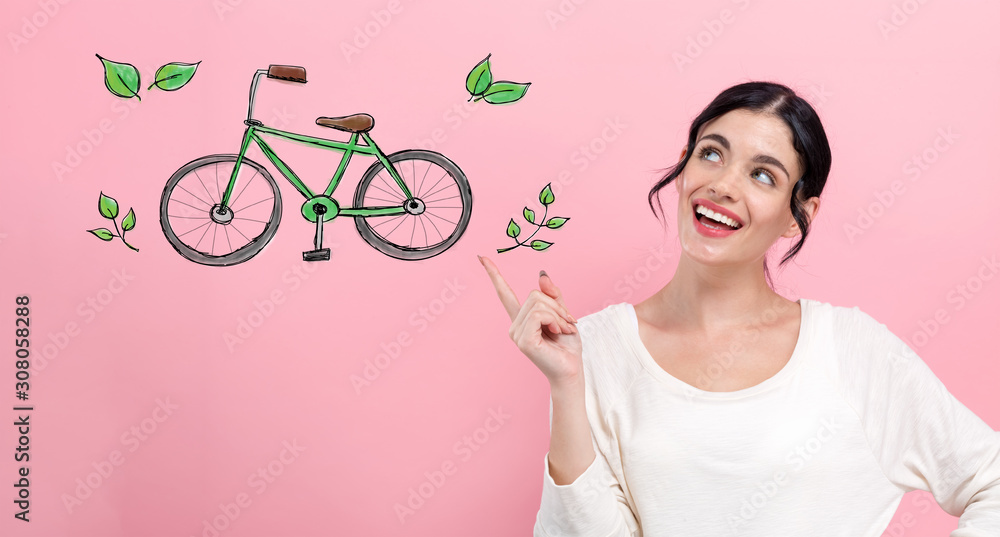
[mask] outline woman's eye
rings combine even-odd
[[[754,174],[758,174],[757,177],[763,177],[767,184],[772,185],[774,184],[774,180],[769,173],[765,170],[761,169],[754,170]]]
[[[716,158],[715,160],[707,158],[708,155],[714,155],[718,158],[720,155],[715,149],[711,148],[703,148],[700,153],[701,158],[715,162],[719,161]]]

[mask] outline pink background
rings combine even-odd
[[[1000,187],[989,159],[996,155],[999,73],[996,2],[924,2],[893,0],[810,3],[788,1],[632,2],[308,2],[220,1],[55,3],[18,0],[3,3],[4,208],[0,221],[4,323],[13,332],[14,296],[30,294],[32,350],[46,360],[31,376],[31,524],[12,519],[14,365],[3,361],[2,506],[0,534],[23,536],[203,536],[268,536],[371,535],[529,535],[538,509],[548,434],[548,383],[507,337],[508,320],[475,254],[491,255],[522,299],[546,269],[578,317],[617,302],[637,303],[667,282],[677,261],[675,190],[665,190],[666,233],[647,207],[646,195],[661,169],[675,162],[691,120],[722,88],[758,78],[786,83],[812,102],[825,122],[834,162],[821,209],[801,255],[778,276],[779,293],[864,309],[910,343],[958,399],[1000,430],[996,339],[1000,309],[1000,280],[983,262],[1000,254],[995,209]],[[298,215],[300,199],[281,177],[285,214],[277,235],[261,254],[241,265],[215,269],[186,261],[171,248],[158,225],[158,199],[168,176],[194,157],[238,150],[251,75],[271,63],[306,66],[306,86],[261,81],[256,116],[275,127],[331,138],[337,133],[314,125],[315,117],[367,112],[377,118],[373,137],[388,152],[430,144],[455,161],[468,176],[475,200],[472,220],[462,240],[443,254],[421,262],[398,261],[368,247],[345,217],[325,228],[333,260],[303,267],[301,251],[311,248],[312,225]],[[556,244],[541,254],[522,247],[501,255],[495,250],[512,244],[503,232],[549,181],[557,197],[550,211],[573,220],[538,236]],[[476,105],[459,115],[467,72],[490,52],[496,78],[533,83],[524,99],[510,106]],[[921,491],[906,495],[886,535],[943,536],[958,524]],[[106,224],[95,208],[101,190],[137,212],[137,228],[127,236],[139,253],[84,232]],[[275,142],[276,149],[310,185],[325,185],[340,155]],[[118,99],[106,91],[97,54],[136,65],[143,74],[142,101]],[[203,61],[191,83],[176,92],[146,91],[156,66],[174,62]],[[357,392],[350,380],[385,351],[394,355],[376,379]],[[394,509],[423,485],[434,494],[401,520]],[[347,201],[369,160],[357,158],[337,195]],[[228,348],[223,337],[251,318],[257,325],[243,344]],[[68,148],[89,149],[89,153],[60,177],[53,165],[67,163]],[[885,194],[897,180],[905,190],[890,201]],[[451,475],[428,478],[450,462]],[[959,302],[959,285],[975,290]],[[64,500],[87,495],[69,510]],[[942,310],[948,322],[928,324]],[[850,237],[846,225],[867,227]],[[270,482],[252,478],[262,467]],[[920,170],[913,159],[934,160]]]

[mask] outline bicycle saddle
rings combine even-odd
[[[374,124],[374,118],[368,114],[361,113],[348,116],[336,117],[318,117],[315,123],[321,126],[329,127],[346,132],[357,133],[362,133],[367,132],[373,128]]]

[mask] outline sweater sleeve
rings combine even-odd
[[[992,428],[951,394],[925,363],[909,346],[882,324],[855,308],[860,317],[857,332],[852,333],[846,381],[852,385],[856,407],[871,448],[887,478],[905,492],[918,489],[930,492],[944,511],[959,518],[958,526],[949,537],[994,537],[1000,534],[1000,433]]]
[[[544,472],[541,502],[532,537],[641,537],[636,518],[628,504],[621,486],[610,466],[606,455],[592,435],[596,457],[590,466],[571,484],[557,486],[549,473],[548,452],[544,459]]]

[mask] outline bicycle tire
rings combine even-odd
[[[456,243],[467,228],[472,209],[472,194],[467,179],[461,169],[453,162],[442,154],[426,150],[403,150],[387,156],[388,160],[399,171],[406,167],[395,164],[407,161],[429,163],[428,172],[424,172],[425,178],[432,165],[440,168],[452,179],[457,187],[461,212],[455,223],[455,229],[446,238],[439,232],[443,240],[423,247],[413,247],[412,243],[405,246],[388,239],[376,231],[370,222],[393,217],[379,216],[367,217],[355,216],[355,223],[359,233],[366,242],[379,251],[391,257],[404,260],[422,260],[438,255]],[[366,171],[356,190],[354,202],[354,207],[362,207],[367,193],[372,182],[385,168],[381,161],[377,161]],[[421,185],[411,185],[407,183],[414,195],[414,199],[419,199],[419,193],[413,190]],[[416,219],[412,231],[416,232]],[[407,212],[406,217],[416,217]],[[403,200],[404,204],[412,200]],[[398,188],[393,181],[392,186]]]
[[[226,254],[214,255],[214,234],[212,251],[207,252],[197,248],[201,241],[193,247],[184,241],[181,236],[194,230],[179,234],[175,228],[177,218],[200,218],[186,216],[182,217],[169,214],[172,200],[180,202],[172,197],[181,180],[189,176],[194,171],[197,178],[201,180],[198,170],[204,170],[206,174],[214,173],[218,180],[218,164],[223,163],[235,163],[239,155],[231,154],[206,155],[184,165],[173,174],[167,182],[161,195],[160,210],[160,223],[165,236],[176,251],[185,258],[196,263],[212,266],[227,266],[241,263],[251,258],[261,251],[276,233],[282,209],[279,187],[265,167],[244,157],[241,163],[254,169],[255,173],[239,191],[240,195],[248,188],[258,174],[264,179],[266,186],[264,193],[270,192],[273,196],[254,203],[255,206],[273,198],[273,203],[266,205],[260,210],[268,215],[262,230],[254,235],[252,239],[240,232],[247,243]],[[212,211],[218,204],[206,209],[183,203],[197,215],[203,214],[200,219],[209,218],[205,232],[207,234],[213,223],[218,227],[226,224],[217,223],[211,216]],[[240,196],[230,199],[230,224],[236,217],[232,205]],[[232,167],[228,167],[230,171],[225,173],[222,184],[228,183]],[[202,183],[209,199],[216,201],[212,196],[209,188]],[[202,198],[191,194],[195,199],[200,200],[202,204],[209,205]],[[227,229],[223,229],[228,241],[230,238]],[[245,213],[249,206],[241,209],[241,214]],[[214,167],[214,172],[208,171],[209,167]],[[218,195],[221,201],[221,190]]]

